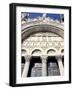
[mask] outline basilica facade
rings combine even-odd
[[[31,19],[33,20],[28,19],[27,21],[27,19],[23,20],[22,18],[21,23],[21,30],[22,28],[21,33],[21,76],[22,78],[29,77],[34,77],[51,76],[60,76],[58,75],[63,76],[64,74],[64,22],[59,22],[61,21],[51,19],[51,18],[45,16],[47,15],[43,14],[43,16],[36,19]]]

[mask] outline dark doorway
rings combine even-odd
[[[25,59],[23,55],[21,58],[21,75],[22,75],[25,63]]]
[[[41,75],[42,65],[41,60],[39,56],[33,56],[30,61],[30,65],[28,73],[28,77],[39,77],[43,75]]]
[[[50,56],[49,58],[48,56],[47,65],[47,76],[56,76],[60,75],[59,69],[57,61],[54,56]]]

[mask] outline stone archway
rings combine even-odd
[[[29,69],[27,77],[38,77],[42,76],[42,62],[40,57],[38,56],[32,56],[30,62]]]
[[[54,33],[58,35],[63,39],[64,38],[64,30],[58,27],[52,26],[52,25],[35,25],[24,29],[24,30],[22,30],[22,43],[23,43],[23,41],[25,41],[27,38],[31,37],[31,35],[37,34],[36,33],[40,33],[40,32],[43,32],[44,33],[44,32],[48,32],[48,33],[51,32],[51,33]],[[42,76],[47,76],[46,71],[47,68],[46,68],[46,60],[47,60],[46,57],[43,56],[40,57],[42,58]],[[29,66],[30,66],[30,58],[28,58],[26,57],[26,66],[27,67],[26,70],[24,70],[24,74],[23,74],[23,77],[27,77],[27,74],[29,73]],[[61,66],[62,68],[60,71],[62,71],[63,70],[62,63],[61,62],[58,62],[60,67]],[[32,54],[31,53],[29,57],[32,57],[32,55],[33,53],[35,53],[35,51],[32,53]],[[38,53],[42,52],[40,50],[37,50]],[[57,58],[57,60],[60,59],[60,61],[61,61],[61,58]],[[60,72],[62,76],[63,75],[63,72]],[[27,74],[25,74],[25,71],[27,71]],[[54,53],[54,50],[53,50]],[[43,51],[44,54],[44,51]],[[40,56],[40,53],[39,56]],[[32,62],[35,63],[35,62]],[[37,48],[38,49],[38,47]],[[48,54],[47,55],[48,56]],[[27,46],[27,45],[26,46]],[[51,50],[52,50],[52,49]],[[29,51],[30,51],[30,50]],[[29,59],[29,60],[28,59]],[[28,67],[27,66],[28,66]],[[28,71],[27,70],[28,70]]]
[[[53,49],[49,49],[47,52],[47,54],[54,54],[56,51]]]
[[[31,54],[36,56],[37,55],[41,55],[41,50],[37,49],[35,49],[31,52],[33,53]]]
[[[63,38],[64,38],[64,30],[58,27],[53,26],[49,25],[37,25],[33,26],[26,28],[22,31],[22,41],[31,35],[35,33],[42,32],[51,32],[56,34]]]

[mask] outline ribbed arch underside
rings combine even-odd
[[[34,25],[36,26],[32,26],[27,28],[22,31],[22,36],[21,34],[22,38],[22,42],[28,37],[33,34],[40,32],[51,32],[56,34],[63,38],[64,38],[64,30],[60,28],[54,26],[46,25]]]

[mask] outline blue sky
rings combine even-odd
[[[49,17],[55,20],[55,19],[60,20],[60,15],[64,16],[62,15],[64,14],[47,14],[46,18],[47,17]],[[27,13],[29,14],[29,18],[33,19],[31,18],[37,18],[39,15],[41,18],[43,13]]]

